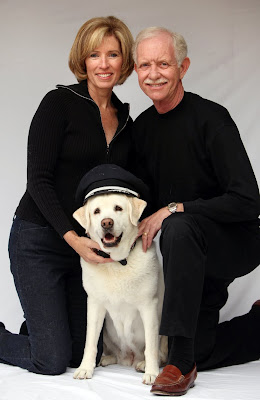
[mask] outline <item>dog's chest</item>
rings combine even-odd
[[[106,308],[108,303],[118,306],[120,302],[131,303],[137,303],[137,298],[140,292],[138,289],[145,277],[138,274],[127,265],[114,268],[101,267],[93,273],[89,270],[83,271],[83,285],[88,294],[94,296],[98,302],[103,302]]]
[[[106,330],[107,330],[111,339],[117,343],[119,347],[124,348],[129,348],[135,352],[135,347],[138,342],[144,343],[144,329],[142,320],[139,312],[137,308],[127,303],[121,302],[117,307],[107,304],[106,326]]]
[[[92,287],[87,291],[89,295],[93,295],[99,303],[103,303],[106,309],[111,305],[115,308],[120,308],[121,304],[129,303],[130,304],[136,304],[138,293],[136,290],[138,283],[133,280],[121,279],[117,279],[115,276],[111,279],[103,279],[98,281],[98,283],[92,285]],[[89,282],[90,287],[91,282]]]

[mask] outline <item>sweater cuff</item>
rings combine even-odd
[[[192,214],[192,213],[195,214],[201,213],[199,212],[200,208],[197,200],[192,201],[184,202],[183,201],[184,211],[185,212]]]

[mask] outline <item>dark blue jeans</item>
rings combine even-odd
[[[76,367],[80,364],[83,354],[86,332],[86,294],[82,286],[82,276],[79,257],[62,238],[60,238],[56,231],[49,227],[43,227],[16,217],[13,222],[9,242],[9,253],[11,265],[11,271],[13,275],[16,288],[23,309],[29,336],[13,334],[1,328],[0,333],[0,360],[7,363],[21,367],[35,373],[55,375],[63,373],[67,366]],[[99,348],[99,358],[101,351],[101,342]]]

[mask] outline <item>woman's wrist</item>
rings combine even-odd
[[[75,231],[73,230],[66,232],[63,237],[66,242],[75,250],[75,248],[78,242],[79,237]]]

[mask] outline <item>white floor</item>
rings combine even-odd
[[[159,396],[155,396],[149,393],[150,387],[142,384],[142,374],[135,372],[132,368],[115,365],[104,368],[100,367],[96,369],[94,377],[90,380],[79,381],[73,379],[73,369],[69,369],[65,374],[58,376],[45,376],[33,374],[19,368],[0,364],[0,400],[116,400],[165,399],[170,397]],[[255,361],[247,364],[219,369],[206,372],[200,372],[196,381],[196,385],[182,398],[186,400],[192,399],[201,400],[205,399],[210,400],[260,400],[260,361]]]

